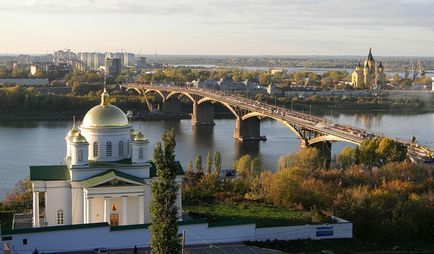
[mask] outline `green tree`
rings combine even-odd
[[[214,156],[214,174],[215,174],[219,176],[221,171],[221,154],[217,151],[215,151]]]
[[[199,155],[197,155],[196,160],[196,173],[203,173],[203,168],[202,157],[199,153]]]
[[[206,164],[206,173],[207,175],[211,175],[212,173],[212,163],[213,159],[210,150],[207,155]]]
[[[151,245],[152,253],[159,254],[178,254],[182,248],[177,234],[178,230],[178,208],[176,205],[176,200],[179,187],[175,180],[177,172],[174,150],[176,145],[174,131],[171,130],[162,134],[163,148],[161,143],[157,143],[154,152],[154,160],[157,171],[157,177],[152,180],[151,187],[152,194],[150,208],[151,206],[151,223],[150,227],[151,237]]]

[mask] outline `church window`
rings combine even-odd
[[[79,150],[78,153],[78,157],[77,155],[78,159],[78,162],[82,162],[83,160],[83,150]]]
[[[64,223],[64,215],[63,210],[58,210],[57,213],[57,224],[59,225],[63,225]]]
[[[99,153],[99,146],[98,142],[95,141],[93,144],[93,155],[94,157],[98,157]]]
[[[124,150],[123,141],[119,141],[119,156],[124,156]]]
[[[107,143],[106,141],[106,155],[107,157],[111,157],[112,155],[112,144],[109,140]]]
[[[141,146],[141,148],[139,148],[139,153],[138,151],[139,155],[138,153],[139,160],[143,160],[144,156],[144,150]]]

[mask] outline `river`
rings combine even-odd
[[[215,119],[215,127],[192,127],[190,120],[157,121],[133,122],[135,128],[142,131],[148,138],[152,148],[159,140],[164,129],[176,128],[176,157],[185,168],[189,160],[194,160],[197,154],[201,154],[205,163],[206,152],[218,150],[222,155],[222,168],[231,168],[234,159],[244,154],[249,154],[259,157],[263,169],[275,170],[278,158],[282,155],[297,150],[299,145],[297,138],[283,125],[273,120],[262,120],[261,125],[261,133],[267,136],[267,141],[241,143],[233,139],[234,119]],[[30,165],[43,165],[58,164],[62,162],[65,154],[65,142],[64,138],[71,125],[71,121],[0,121],[0,200],[6,192],[12,189],[17,181],[28,176]],[[434,113],[407,115],[378,113],[362,114],[336,114],[326,117],[331,121],[354,125],[378,133],[409,140],[414,134],[419,143],[434,147]],[[344,147],[351,144],[338,142],[333,145],[333,153],[337,153]]]

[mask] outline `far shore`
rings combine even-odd
[[[71,120],[74,116],[78,119],[84,118],[85,112],[67,112],[53,112],[47,113],[37,112],[6,114],[0,114],[0,122],[4,120],[15,120],[19,121],[28,120],[33,120],[37,121],[44,120],[50,121],[63,120]],[[419,109],[413,106],[408,107],[388,108],[358,108],[346,109],[335,107],[332,112],[334,115],[343,114],[363,113],[370,114],[400,114],[411,115],[431,113],[434,113],[434,108]],[[168,114],[158,113],[154,114],[146,113],[138,117],[134,117],[133,120],[153,121],[170,120],[191,119],[190,112],[178,114]],[[215,119],[232,119],[233,115],[229,112],[215,112]],[[321,111],[312,109],[312,114],[322,117],[322,116],[330,114],[330,108],[326,108]],[[302,107],[294,109],[300,112],[309,113],[309,106],[305,106],[303,111]]]

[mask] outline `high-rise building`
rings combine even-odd
[[[61,63],[73,65],[75,62],[78,58],[76,54],[70,50],[68,49],[64,50],[59,50],[54,52],[53,55],[53,62],[56,63]]]
[[[140,69],[145,68],[151,67],[150,66],[147,62],[147,61],[146,57],[138,57],[136,65],[136,67]]]
[[[106,58],[105,61],[105,72],[107,79],[109,82],[113,82],[120,73],[121,75],[121,59],[119,58]]]
[[[105,58],[106,54],[105,53],[93,52],[81,52],[83,53],[78,53],[79,59],[85,63],[90,69],[98,69],[105,64]]]

